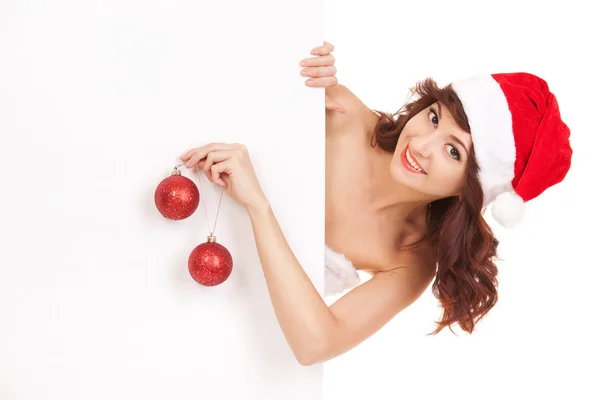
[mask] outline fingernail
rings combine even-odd
[[[300,64],[302,66],[306,66],[309,64],[305,61],[301,61]]]
[[[307,80],[306,84],[309,86],[313,86],[314,85],[314,81],[312,80]]]
[[[300,72],[302,73],[301,74],[304,76],[309,76],[309,72],[308,70],[304,70]]]
[[[310,54],[317,55],[319,54],[319,50],[318,49],[314,49],[310,52],[312,53]]]

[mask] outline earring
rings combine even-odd
[[[173,220],[181,220],[187,218],[193,214],[198,207],[200,200],[200,193],[195,183],[190,179],[182,175],[178,168],[184,163],[174,167],[170,176],[162,180],[156,188],[154,198],[155,204],[159,212],[166,218]]]

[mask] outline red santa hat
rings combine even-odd
[[[479,177],[484,193],[484,207],[492,203],[492,215],[504,227],[516,226],[524,217],[525,203],[564,179],[571,165],[572,150],[569,142],[570,130],[561,118],[557,101],[544,80],[530,73],[503,73],[478,75],[454,82],[451,86],[458,96],[468,117],[475,154],[480,168]]]

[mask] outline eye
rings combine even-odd
[[[436,128],[438,124],[438,117],[436,113],[433,108],[429,108],[429,112],[428,117],[429,121],[433,123]]]
[[[461,160],[460,153],[456,147],[450,144],[446,145],[451,147],[450,153],[451,157],[455,158],[457,160]]]

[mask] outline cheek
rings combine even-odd
[[[404,136],[411,135],[415,129],[415,125],[416,121],[415,118],[417,117],[414,117],[406,123],[402,131],[401,136],[401,138],[403,134]]]
[[[400,139],[399,139],[396,144],[393,155],[395,161],[400,155],[405,146],[405,143]]]
[[[465,168],[463,164],[459,166],[454,166],[454,168],[448,169],[446,179],[449,184],[454,192],[459,189],[464,185],[465,177]]]
[[[406,146],[407,143],[406,142],[403,136],[401,134],[396,143],[393,154],[394,159],[397,159]]]
[[[450,160],[446,159],[442,160],[442,157],[440,157],[440,162],[436,163],[434,169],[436,180],[443,182],[447,182],[447,184],[452,186],[461,185],[464,179],[465,175],[465,168],[464,164],[459,164],[455,161]]]

